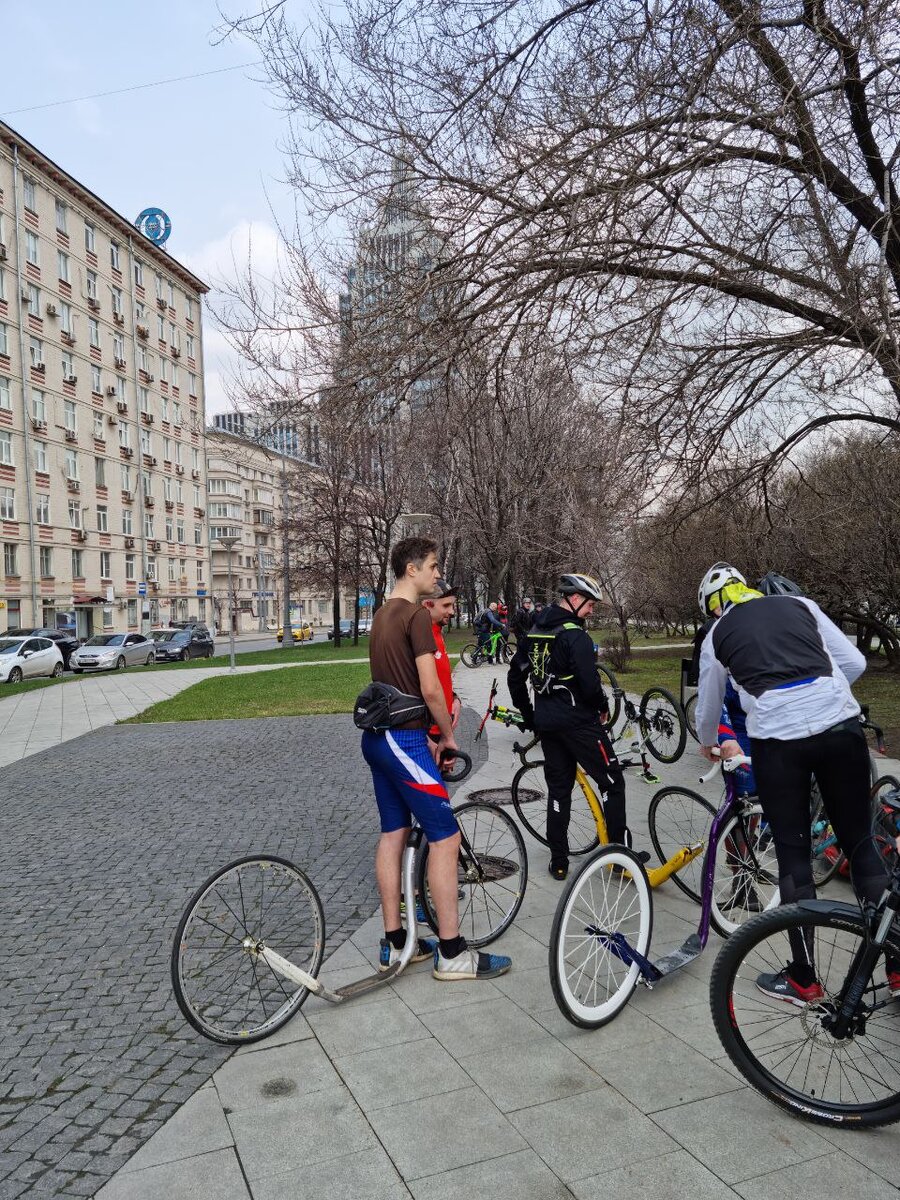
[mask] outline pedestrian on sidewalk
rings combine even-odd
[[[401,863],[414,814],[429,841],[428,886],[438,920],[439,943],[421,938],[411,961],[434,957],[433,977],[445,981],[484,979],[499,976],[510,969],[510,958],[471,951],[459,932],[458,879],[459,830],[438,765],[443,751],[457,750],[452,719],[438,672],[431,612],[420,603],[433,595],[440,576],[435,541],[417,535],[402,540],[391,550],[391,565],[397,580],[393,592],[375,615],[368,645],[373,682],[396,688],[405,701],[420,701],[422,714],[383,731],[363,730],[362,751],[371,771],[382,831],[374,859],[386,934],[381,943],[379,968],[386,970],[401,957],[407,935],[401,921]],[[437,741],[430,743],[427,731],[432,722],[438,727]]]

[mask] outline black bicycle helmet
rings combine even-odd
[[[779,595],[798,596],[802,597],[806,594],[796,583],[779,573],[772,571],[763,576],[757,583],[757,590],[768,596]]]

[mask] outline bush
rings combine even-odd
[[[614,672],[622,672],[627,670],[631,655],[630,646],[619,636],[610,636],[605,641],[600,652],[600,659],[611,666]]]

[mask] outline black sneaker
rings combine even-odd
[[[816,1003],[824,998],[824,991],[819,981],[813,981],[809,986],[802,986],[792,979],[787,968],[776,974],[761,973],[757,978],[756,985],[761,993],[771,998],[800,1007]]]
[[[556,865],[551,863],[548,868],[548,872],[552,878],[558,881],[563,881],[567,878],[568,872],[568,864],[564,865]]]

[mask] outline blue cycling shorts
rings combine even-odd
[[[429,842],[436,842],[457,834],[458,829],[447,790],[429,749],[427,734],[424,729],[398,730],[382,733],[362,732],[362,753],[371,771],[383,832],[387,833],[410,826],[412,814],[422,827]]]

